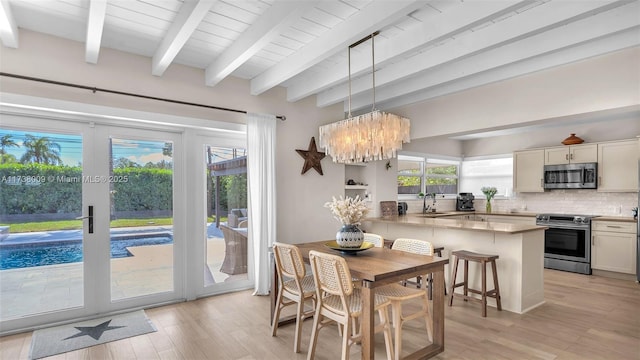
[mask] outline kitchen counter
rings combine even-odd
[[[548,227],[541,226],[490,221],[475,221],[449,217],[460,215],[472,215],[480,213],[466,212],[447,212],[433,217],[425,217],[421,214],[416,214],[379,218],[368,218],[363,221],[362,227],[365,231],[381,235],[384,239],[410,238],[421,239],[431,242],[434,247],[443,247],[442,256],[453,262],[451,251],[463,249],[480,253],[498,255],[497,269],[503,309],[517,313],[524,313],[544,303],[544,231]],[[469,264],[469,279],[471,288],[481,289],[480,273],[482,268],[477,264]],[[450,285],[451,267],[445,273],[446,282]],[[487,303],[495,308],[495,299],[489,298]],[[493,282],[489,276],[487,288],[492,288]],[[457,277],[462,278],[462,266]],[[491,215],[505,215],[491,212]],[[463,291],[460,287],[455,291]]]
[[[413,226],[444,228],[455,229],[479,231],[494,232],[510,234],[515,234],[545,229],[548,227],[534,225],[516,224],[505,223],[486,221],[478,221],[458,219],[452,219],[447,217],[459,215],[468,215],[473,213],[467,212],[446,212],[448,213],[430,215],[426,216],[422,214],[410,214],[399,216],[390,217],[370,218],[365,219],[364,222],[379,223],[392,223]],[[493,216],[499,214],[489,213]]]

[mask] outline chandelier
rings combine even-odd
[[[349,88],[348,105],[348,114],[347,119],[319,127],[319,136],[320,146],[332,157],[334,162],[341,163],[356,163],[388,159],[396,157],[397,151],[402,149],[402,144],[410,142],[410,120],[401,116],[377,110],[375,106],[375,68],[374,37],[380,32],[376,32],[349,46],[348,59],[349,74],[348,79]],[[373,100],[372,112],[352,117],[351,110],[351,49],[365,41],[371,38],[372,58]]]

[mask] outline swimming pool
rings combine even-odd
[[[23,268],[77,262],[81,262],[83,258],[82,247],[82,242],[79,240],[42,244],[25,244],[0,247],[0,270]],[[146,245],[170,244],[172,241],[172,236],[160,236],[156,237],[149,237],[111,240],[111,258],[120,258],[132,256],[127,247]]]

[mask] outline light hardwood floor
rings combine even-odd
[[[435,359],[640,359],[640,286],[636,282],[575,274],[545,269],[545,304],[524,315],[519,315],[489,307],[487,318],[481,318],[479,304],[455,300],[453,308],[446,307],[445,351]],[[280,327],[277,337],[270,337],[269,320],[269,297],[252,297],[250,290],[145,310],[158,329],[157,332],[55,356],[47,359],[305,359],[311,328],[311,321],[306,321],[303,328],[302,351],[299,355],[293,353],[293,326]],[[0,359],[27,359],[32,333],[23,333],[0,338]],[[340,357],[340,341],[337,330],[328,328],[320,332],[316,359],[335,359]],[[407,352],[426,341],[424,326],[419,320],[408,322],[404,332],[404,348]],[[376,358],[385,358],[382,336],[376,339]],[[358,346],[353,346],[351,354],[357,360],[360,355]]]

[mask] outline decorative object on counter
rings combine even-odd
[[[584,140],[576,136],[577,135],[573,133],[568,137],[562,141],[562,144],[567,145],[571,145],[580,144],[584,142]]]
[[[395,201],[382,201],[380,202],[381,210],[381,217],[397,216],[399,213],[399,207],[397,202]]]
[[[396,157],[397,151],[402,149],[402,144],[410,142],[410,120],[401,116],[377,110],[375,104],[375,77],[374,38],[378,33],[378,31],[349,46],[348,53],[348,82],[349,86],[348,103],[348,115],[347,119],[319,127],[320,139],[320,144],[333,159],[336,163],[356,163],[388,159]],[[351,116],[351,49],[371,38],[372,58],[373,102],[372,111],[363,115]]]
[[[327,202],[324,206],[330,209],[335,218],[343,224],[342,228],[336,233],[336,241],[339,246],[346,248],[357,248],[362,245],[364,238],[363,232],[357,227],[360,225],[362,218],[368,214],[369,209],[359,195],[354,198],[348,197],[337,199],[333,197],[331,202]]]
[[[321,165],[321,160],[327,155],[323,152],[318,152],[316,145],[315,138],[312,136],[307,150],[296,149],[296,151],[299,155],[305,159],[305,160],[301,174],[305,174],[308,170],[312,168],[316,170],[320,175],[323,175],[323,171]]]
[[[491,213],[492,209],[491,200],[495,195],[497,192],[497,188],[495,187],[482,187],[481,190],[485,196],[486,198],[486,211],[487,213]]]

